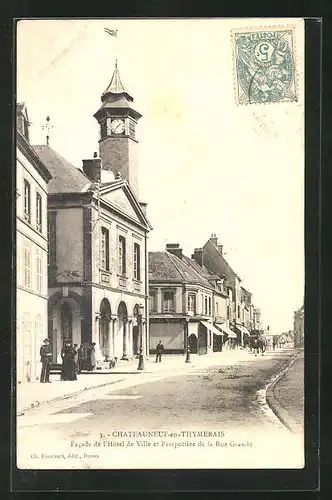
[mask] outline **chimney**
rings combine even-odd
[[[194,251],[194,255],[193,253],[192,258],[196,261],[198,265],[203,266],[203,248],[195,248]]]
[[[218,244],[217,246],[218,250],[221,255],[223,254],[223,245]]]
[[[147,203],[145,202],[139,202],[139,204],[145,216],[147,215]]]
[[[218,240],[215,233],[212,233],[210,239],[210,240],[216,248],[218,245]]]
[[[166,244],[166,252],[167,250],[170,254],[171,253],[176,256],[180,259],[182,259],[182,250],[183,249],[179,248],[179,244]]]
[[[94,153],[94,155],[93,159],[88,159],[82,160],[83,166],[83,171],[86,176],[93,182],[99,182],[101,179],[100,174],[101,176],[101,159],[96,157],[96,153]]]

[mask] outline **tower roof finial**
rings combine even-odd
[[[116,58],[115,64],[115,68],[112,76],[111,81],[104,93],[102,95],[102,100],[104,100],[109,94],[118,95],[123,94],[131,101],[133,101],[133,98],[126,89],[123,84],[121,80],[119,71],[118,66],[118,61]]]

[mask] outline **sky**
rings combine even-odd
[[[122,82],[134,98],[133,107],[143,115],[137,127],[137,138],[139,142],[139,198],[148,203],[148,217],[153,227],[149,237],[149,251],[164,250],[167,243],[179,243],[185,254],[191,256],[195,247],[202,247],[213,232],[224,247],[225,257],[243,281],[243,286],[253,293],[255,306],[261,309],[263,324],[273,332],[280,333],[292,329],[294,311],[302,306],[304,295],[304,48],[304,25],[302,20],[263,20],[263,26],[292,25],[295,31],[295,60],[299,98],[297,102],[243,105],[235,104],[235,78],[231,29],[262,26],[262,20],[257,19],[83,20],[23,20],[18,22],[17,39],[17,101],[26,103],[31,124],[30,139],[32,144],[45,144],[46,134],[43,128],[46,116],[51,117],[50,146],[77,167],[81,167],[83,158],[91,158],[98,149],[99,128],[93,115],[101,105],[100,97],[109,84],[117,58]],[[112,37],[103,31],[105,27],[118,31],[118,38]]]

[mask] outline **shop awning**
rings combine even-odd
[[[237,337],[236,333],[231,330],[231,329],[226,326],[226,324],[217,324],[216,327],[221,330],[228,335],[228,338],[237,338]]]
[[[247,328],[241,325],[236,325],[236,329],[237,327],[241,332],[246,334],[249,335],[250,335],[250,333],[247,329]]]
[[[200,321],[200,323],[208,329],[212,331],[215,335],[221,336],[225,335],[224,334],[221,330],[217,329],[214,325],[205,321]]]

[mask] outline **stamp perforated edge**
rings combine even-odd
[[[297,103],[299,99],[299,63],[296,42],[296,33],[297,25],[267,25],[265,26],[248,26],[240,28],[233,28],[231,31],[231,46],[233,73],[233,87],[235,103],[239,106],[249,106],[256,105],[261,106],[272,105],[280,103]],[[292,41],[294,69],[294,84],[296,99],[291,101],[287,100],[257,102],[257,101],[245,103],[240,103],[239,100],[237,80],[236,62],[236,58],[235,37],[236,33],[245,33],[249,31],[253,32],[270,31],[292,31]]]

